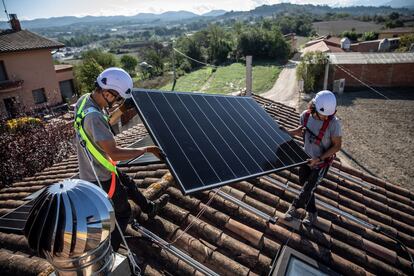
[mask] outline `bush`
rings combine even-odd
[[[365,41],[375,40],[378,39],[378,33],[373,32],[369,31],[371,32],[365,32],[363,35],[362,39]]]
[[[123,55],[120,61],[122,65],[122,68],[127,71],[130,75],[135,75],[135,71],[137,64],[138,66],[138,61],[134,56],[130,55]]]
[[[405,36],[401,36],[400,41],[399,48],[395,51],[400,52],[407,52],[409,51],[412,44],[414,44],[414,35],[403,35]]]
[[[25,177],[31,176],[56,162],[60,161],[74,153],[74,148],[71,142],[74,136],[74,130],[72,124],[65,121],[59,121],[52,123],[44,123],[38,119],[26,117],[7,121],[0,121],[0,161],[2,165],[0,171],[0,187],[10,184]]]
[[[6,121],[6,131],[13,132],[22,131],[28,128],[30,128],[34,126],[38,126],[42,125],[42,121],[40,119],[31,117],[20,117],[22,118],[11,119]]]
[[[319,52],[310,52],[305,54],[297,68],[296,75],[298,80],[304,80],[304,92],[309,93],[314,91],[322,76],[324,72],[326,61],[327,63],[327,57],[325,53]]]
[[[88,93],[92,92],[95,88],[95,83],[96,79],[99,75],[104,69],[101,65],[99,65],[93,58],[89,58],[85,60],[84,60],[82,64],[76,67],[75,72],[75,78],[78,89],[81,93],[82,94]]]
[[[354,41],[354,42],[358,40],[358,36],[360,36],[353,30],[351,31],[345,31],[341,33],[341,37],[346,37],[352,41]]]

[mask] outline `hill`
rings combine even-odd
[[[202,14],[202,16],[219,16],[224,14],[228,11],[222,10],[212,10],[212,11]]]
[[[329,13],[337,14],[342,12],[342,14],[346,13],[353,16],[370,15],[381,14],[386,15],[392,12],[396,12],[409,15],[413,12],[406,8],[392,8],[388,6],[382,6],[378,7],[372,6],[361,6],[339,7],[332,7],[325,5],[310,5],[312,4],[301,5],[286,3],[279,3],[281,4],[269,5],[263,5],[252,10],[243,12],[241,11],[237,12],[233,11],[225,14],[220,18],[240,18],[252,16],[255,17],[263,16],[264,17],[271,16],[277,14],[292,14],[309,13],[315,15],[323,15]]]
[[[30,20],[22,20],[21,23],[24,28],[29,29],[53,27],[60,27],[68,25],[79,24],[133,24],[146,23],[156,21],[166,22],[171,21],[177,21],[200,17],[200,16],[194,13],[186,11],[170,11],[161,14],[145,13],[140,13],[136,15],[132,16],[92,16],[78,17],[72,16],[58,17],[46,18]],[[7,26],[7,23],[3,21],[4,22],[0,22],[0,28],[4,28],[4,26]]]
[[[294,14],[307,13],[315,15],[323,15],[328,13],[337,14],[348,14],[352,16],[371,15],[379,14],[386,15],[392,12],[396,12],[409,15],[413,11],[406,8],[392,8],[388,6],[374,7],[361,6],[341,7],[332,7],[325,5],[301,5],[285,3],[271,5],[263,5],[252,10],[248,11],[236,11],[226,12],[223,10],[214,10],[205,14],[201,15],[186,11],[171,11],[160,14],[146,13],[142,13],[132,16],[93,16],[77,17],[73,16],[55,17],[45,19],[23,20],[21,22],[24,29],[47,28],[60,27],[69,25],[80,24],[86,24],[90,26],[101,25],[106,25],[110,26],[119,25],[124,25],[145,24],[150,23],[154,25],[175,21],[180,21],[180,23],[188,23],[195,20],[208,20],[245,19],[251,17],[264,17],[273,16],[279,14]],[[0,23],[0,28],[8,28],[8,24],[4,21]],[[409,2],[406,0],[393,0],[396,6],[401,2]]]

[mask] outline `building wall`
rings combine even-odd
[[[375,87],[414,87],[414,63],[403,63],[399,64],[353,64],[339,65],[343,68],[348,71],[357,78],[369,85]],[[364,87],[364,85],[350,76],[337,66],[330,65],[329,82],[332,86],[334,80],[345,78],[345,90],[360,87]]]
[[[406,35],[410,35],[414,34],[414,32],[400,32],[396,31],[398,32],[385,32],[379,33],[378,39],[388,38],[392,38],[399,37]]]
[[[58,82],[68,80],[73,80],[74,78],[73,71],[72,69],[68,69],[66,70],[62,70],[56,71],[56,75],[57,79]]]
[[[361,43],[351,44],[351,51],[358,52],[377,52],[378,50],[379,41],[373,41],[375,42],[365,43]]]
[[[37,50],[20,52],[6,53],[0,54],[0,60],[3,61],[9,80],[23,80],[24,82],[21,89],[8,92],[4,92],[0,91],[0,111],[3,115],[6,112],[3,99],[10,97],[15,97],[20,104],[20,108],[31,109],[41,108],[47,105],[52,106],[62,102],[62,98],[59,90],[59,86],[50,51],[46,49],[44,50]],[[35,104],[32,92],[32,90],[43,88],[47,99],[47,103],[39,104]]]

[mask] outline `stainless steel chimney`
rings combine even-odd
[[[95,185],[82,180],[71,179],[50,186],[41,193],[35,202],[28,218],[24,231],[30,247],[42,257],[46,258],[54,267],[58,275],[107,275],[114,264],[114,255],[110,243],[110,234],[115,228],[115,216],[113,208],[104,191]]]

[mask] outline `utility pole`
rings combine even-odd
[[[252,97],[252,56],[246,56],[246,96]]]
[[[5,13],[6,13],[6,18],[7,16],[8,21],[10,21],[9,15],[7,11],[7,10],[4,0],[2,0],[3,5]]]
[[[172,52],[173,68],[173,85],[171,91],[174,91],[176,83],[176,67],[175,54],[174,43],[174,39],[172,39]]]
[[[327,90],[328,79],[329,73],[329,57],[328,57],[325,62],[326,62],[325,67],[324,82],[323,86],[323,90]]]

